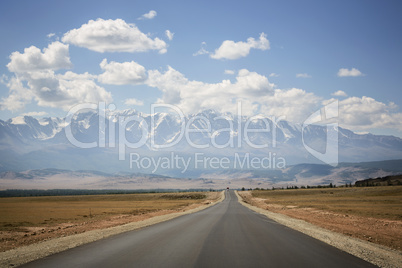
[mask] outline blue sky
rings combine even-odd
[[[53,1],[1,1],[0,6],[0,34],[3,38],[0,44],[0,92],[1,104],[0,119],[4,120],[21,115],[52,116],[64,117],[69,109],[77,103],[104,101],[115,104],[119,110],[131,108],[146,112],[150,111],[149,105],[156,102],[176,105],[188,114],[209,108],[232,112],[236,110],[236,102],[241,101],[246,112],[251,115],[257,114],[285,116],[288,121],[302,122],[313,112],[335,99],[339,100],[339,125],[360,132],[402,136],[402,92],[401,88],[402,54],[402,3],[398,1],[361,1],[70,1],[57,4]],[[169,39],[166,30],[173,34]],[[114,29],[111,33],[104,29]]]

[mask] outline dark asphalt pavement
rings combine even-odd
[[[241,205],[233,191],[227,191],[225,200],[217,205],[196,213],[179,217],[172,220],[141,229],[117,235],[56,254],[44,258],[27,264],[22,267],[98,267],[245,267],[375,267],[369,263],[308,236],[277,223]]]

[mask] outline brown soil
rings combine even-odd
[[[219,198],[218,193],[214,194],[215,195],[209,194],[207,199],[202,202],[189,205],[183,208],[164,210],[160,210],[152,212],[144,212],[136,215],[130,214],[121,214],[108,216],[100,218],[94,217],[95,218],[88,217],[86,221],[78,222],[71,221],[49,226],[33,227],[22,227],[10,228],[10,230],[6,230],[0,231],[0,252],[7,251],[16,248],[48,240],[55,238],[68,236],[86,232],[92,230],[102,229],[122,225],[133,222],[138,222],[157,216],[169,214],[181,211],[185,211],[209,204]]]
[[[354,215],[334,213],[335,212],[321,210],[313,208],[302,208],[295,206],[287,206],[267,203],[265,199],[252,197],[251,192],[238,192],[247,203],[269,211],[286,215],[295,218],[300,219],[323,228],[357,238],[389,247],[398,250],[402,250],[402,221],[365,217]]]

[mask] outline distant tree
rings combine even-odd
[[[333,186],[332,181],[329,185],[329,188],[333,188]]]
[[[245,188],[243,186],[241,190],[244,191],[245,191]]]

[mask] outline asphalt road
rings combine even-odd
[[[245,267],[376,267],[360,259],[301,233],[279,224],[241,205],[233,191],[228,191],[224,201],[214,206],[199,212],[179,217],[172,220],[138,230],[117,235],[56,254],[44,258],[27,264],[22,267],[98,267]]]

